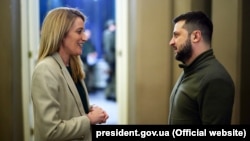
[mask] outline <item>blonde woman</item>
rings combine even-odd
[[[88,92],[83,80],[85,75],[80,57],[82,53],[82,47],[86,39],[84,32],[84,25],[86,21],[85,15],[77,9],[64,7],[60,7],[52,10],[48,13],[44,20],[41,31],[40,50],[39,48],[38,62],[33,73],[32,79],[31,92],[34,110],[34,117],[35,139],[37,141],[58,140],[91,140],[91,125],[105,123],[108,118],[107,113],[101,108],[97,106],[90,106],[89,103]]]

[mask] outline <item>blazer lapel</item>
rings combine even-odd
[[[70,90],[73,96],[78,107],[79,111],[82,114],[80,115],[84,115],[85,111],[84,113],[83,105],[81,101],[81,99],[78,92],[74,82],[73,81],[73,80],[67,69],[64,64],[59,54],[57,53],[53,54],[52,56],[56,61],[59,65],[62,71],[63,76],[64,76]]]

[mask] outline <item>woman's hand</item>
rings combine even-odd
[[[89,111],[88,115],[87,115],[90,120],[91,124],[99,124],[106,123],[106,121],[109,117],[107,113],[103,109],[98,106],[93,105],[93,106],[90,107],[90,111]]]

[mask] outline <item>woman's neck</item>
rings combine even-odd
[[[68,67],[70,63],[70,58],[68,54],[63,51],[65,50],[61,49],[60,48],[59,53],[60,57],[62,58],[63,62],[65,65],[66,66]]]

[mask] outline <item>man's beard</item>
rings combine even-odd
[[[192,53],[192,45],[190,39],[187,39],[185,43],[181,45],[183,46],[179,47],[182,48],[178,53],[177,51],[176,58],[175,56],[176,60],[178,60],[184,63],[191,57]]]

